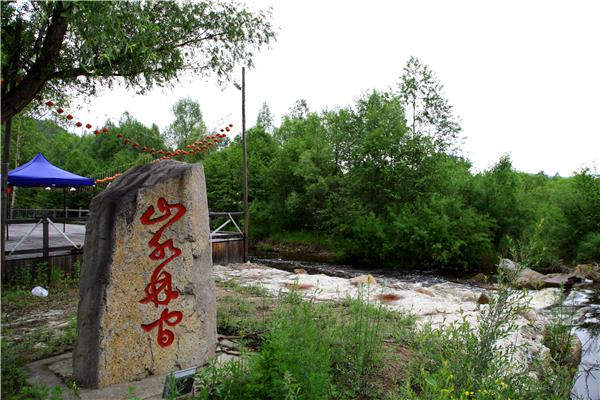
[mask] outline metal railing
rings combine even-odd
[[[9,219],[38,219],[47,216],[54,220],[65,217],[65,209],[61,208],[43,209],[15,208],[8,211]],[[66,219],[86,219],[90,210],[81,208],[75,209],[66,208]]]
[[[46,259],[50,251],[61,251],[73,249],[77,250],[81,250],[83,246],[75,244],[65,233],[64,224],[62,231],[55,225],[55,222],[83,222],[89,213],[89,209],[67,209],[67,219],[64,218],[64,210],[60,209],[14,209],[14,218],[7,220],[7,238],[10,234],[8,228],[10,224],[24,224],[31,223],[35,224],[27,234],[21,238],[17,244],[10,250],[5,251],[8,256],[22,254],[39,253],[41,249]],[[211,232],[210,237],[212,241],[216,240],[220,241],[237,240],[245,239],[240,225],[240,221],[243,217],[243,212],[209,212],[210,228]],[[18,250],[19,247],[41,223],[43,227],[43,234],[42,247],[37,249]],[[49,227],[51,226],[71,244],[71,246],[49,247]]]
[[[239,223],[239,220],[243,218],[243,212],[210,212],[209,214],[210,220],[211,240],[217,240],[221,241],[232,240],[237,240],[244,239],[244,235]],[[224,230],[227,226],[230,230]]]
[[[41,249],[43,260],[47,261],[51,252],[62,251],[68,251],[75,250],[80,251],[83,247],[83,243],[78,245],[71,240],[49,217],[41,217],[28,232],[27,234],[20,238],[20,239],[12,249],[6,251],[5,253],[8,257],[14,255],[35,254],[39,254]],[[42,247],[40,248],[27,249],[19,250],[19,247],[27,240],[40,224],[42,225]],[[49,232],[51,226],[55,230],[71,244],[68,246],[50,247],[50,236]]]

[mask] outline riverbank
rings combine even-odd
[[[210,393],[209,398],[254,398],[249,381],[267,391],[276,383],[262,380],[266,376],[287,381],[287,388],[297,395],[304,393],[318,383],[301,380],[303,371],[318,371],[326,378],[318,384],[327,399],[425,399],[568,398],[573,370],[552,360],[552,349],[544,349],[545,336],[541,335],[543,310],[557,300],[558,288],[528,293],[527,299],[512,299],[510,292],[446,281],[434,277],[404,281],[375,274],[375,283],[368,277],[369,287],[351,282],[360,271],[354,271],[346,277],[334,277],[323,274],[285,271],[254,263],[214,267],[218,310],[218,332],[234,342],[242,351],[234,351],[242,359],[227,367],[210,366],[202,376],[211,378],[212,386],[201,379],[198,384]],[[15,396],[24,383],[23,368],[26,362],[69,350],[74,336],[73,322],[76,308],[76,280],[51,286],[49,298],[39,299],[24,290],[3,291],[3,304],[11,305],[2,309],[3,337],[3,394],[9,383]],[[215,385],[230,385],[247,391],[231,397],[214,395]],[[529,308],[516,307],[516,301],[530,300]]]
[[[255,263],[214,266],[217,281],[277,300],[275,309],[265,312],[260,303],[249,304],[238,298],[235,305],[244,312],[231,318],[241,337],[248,337],[248,332],[260,332],[263,344],[255,349],[259,352],[233,367],[212,369],[201,386],[208,398],[225,399],[261,398],[254,390],[267,390],[274,383],[287,379],[295,391],[288,394],[289,387],[278,387],[274,392],[293,396],[288,398],[377,399],[520,399],[569,399],[575,361],[560,359],[559,354],[569,354],[570,338],[555,334],[564,332],[564,324],[546,317],[543,310],[560,301],[560,290],[556,288],[527,293],[499,285],[495,290],[449,282],[400,282],[392,278],[365,276],[343,277],[307,273],[299,264],[290,272]],[[328,378],[316,385],[322,397],[306,397],[315,387],[316,383],[306,379],[305,371],[312,371]],[[366,348],[376,350],[364,358]],[[553,336],[543,335],[546,326]],[[237,309],[231,306],[226,313],[232,313]]]

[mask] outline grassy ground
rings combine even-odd
[[[511,332],[513,319],[519,307],[519,299],[501,288],[493,297],[487,312],[483,312],[478,329],[464,322],[442,329],[417,329],[414,316],[388,311],[363,299],[349,299],[340,303],[318,302],[302,298],[296,293],[272,296],[259,286],[242,287],[234,281],[216,282],[219,333],[241,342],[245,349],[241,359],[223,366],[212,365],[199,374],[200,399],[507,399],[568,399],[573,372],[565,363],[569,339],[560,320],[548,332],[548,342],[552,343],[550,356],[537,355],[528,366],[512,365],[510,359],[516,348],[501,350],[494,344]],[[29,399],[57,398],[60,394],[47,388],[25,388],[23,366],[28,362],[71,350],[75,334],[75,316],[78,295],[75,278],[58,277],[53,281],[48,298],[36,298],[29,292],[31,285],[4,287],[2,293],[2,398]]]

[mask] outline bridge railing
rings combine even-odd
[[[50,218],[52,221],[65,223],[74,222],[80,223],[85,222],[90,210],[81,208],[75,209],[66,208],[66,219],[64,209],[54,208],[49,209],[35,208],[14,208],[9,214],[8,224],[31,223],[35,223],[44,218]],[[243,239],[243,232],[241,226],[241,222],[243,218],[243,212],[209,212],[211,235],[211,239],[217,239],[221,240],[230,239]]]
[[[210,220],[211,240],[217,240],[221,241],[230,240],[239,240],[244,238],[243,232],[241,226],[241,221],[243,218],[243,212],[210,212],[209,214]]]

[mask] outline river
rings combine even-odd
[[[600,400],[600,285],[593,286],[577,286],[572,289],[563,303],[545,311],[548,315],[552,312],[563,312],[572,319],[572,333],[578,337],[582,344],[581,360],[576,376],[571,396],[571,400]],[[323,262],[291,260],[255,257],[253,261],[275,268],[291,272],[295,269],[301,268],[312,274],[316,273],[343,278],[351,278],[359,275],[370,274],[378,279],[398,284],[407,283],[418,283],[425,287],[442,284],[469,285],[467,277],[454,275],[443,276],[427,271],[414,272],[383,269],[365,269],[355,268],[349,265],[332,264]]]

